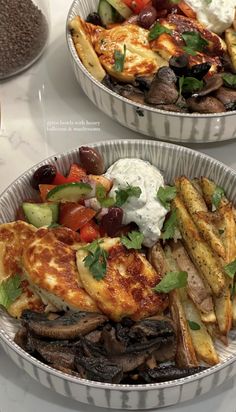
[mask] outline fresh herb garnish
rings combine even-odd
[[[203,80],[199,80],[193,77],[185,77],[183,76],[179,78],[179,91],[181,96],[184,93],[191,93],[191,94],[198,91],[203,88],[204,84]]]
[[[111,197],[107,197],[107,195],[106,190],[104,186],[100,184],[99,183],[96,187],[96,197],[99,202],[100,203],[102,207],[110,207],[114,205],[115,203],[115,199]]]
[[[159,22],[154,25],[154,26],[150,31],[148,37],[149,41],[155,40],[158,37],[163,33],[172,34],[172,30],[169,29],[159,23]]]
[[[226,73],[222,75],[222,79],[223,79],[225,85],[230,87],[232,88],[236,88],[236,75],[234,74]]]
[[[121,239],[121,243],[128,249],[140,249],[142,248],[142,244],[144,239],[144,235],[141,233],[137,231],[133,231],[127,234],[129,235],[126,236],[122,236]]]
[[[212,196],[212,205],[215,206],[216,210],[219,207],[221,200],[224,196],[225,195],[224,190],[224,189],[219,186],[217,186]]]
[[[212,0],[205,0],[205,1],[207,5],[211,4]]]
[[[224,234],[224,229],[219,229],[218,232],[220,235]]]
[[[201,36],[198,32],[192,31],[187,31],[183,33],[182,32],[182,37],[185,42],[186,46],[182,47],[185,51],[187,53],[194,56],[195,54],[196,56],[197,52],[202,52],[208,45],[208,41],[207,41],[203,38]]]
[[[169,1],[173,4],[177,4],[180,3],[181,0],[171,0]]]
[[[122,53],[121,51],[117,50],[115,50],[114,55],[115,65],[114,63],[114,68],[116,72],[122,72],[124,68],[125,61],[126,55],[126,45],[124,45],[124,52]]]
[[[128,184],[126,189],[119,189],[115,191],[116,195],[116,200],[115,204],[117,207],[121,207],[127,201],[129,197],[134,197],[138,198],[140,197],[142,192],[140,188],[137,186],[132,186]]]
[[[82,249],[85,250],[90,254],[83,259],[85,266],[85,267],[90,268],[89,269],[93,276],[96,280],[100,280],[103,279],[106,273],[107,265],[107,260],[108,254],[105,250],[100,247],[101,242],[103,241],[96,240]]]
[[[199,330],[201,329],[201,328],[199,324],[193,321],[189,320],[188,319],[188,323],[191,330],[196,330],[194,331]]]
[[[171,208],[170,207],[170,203],[176,196],[177,191],[175,187],[170,186],[166,186],[164,187],[160,187],[157,193],[157,197],[161,204],[167,209]]]
[[[0,283],[0,305],[4,306],[7,310],[13,302],[21,295],[22,291],[21,286],[20,288],[21,283],[21,279],[19,275],[15,275],[10,277]]]
[[[160,282],[154,289],[157,292],[164,293],[168,293],[173,290],[179,288],[185,287],[187,284],[187,279],[188,275],[187,272],[183,271],[178,271],[180,272],[167,272],[163,279]]]
[[[174,237],[176,228],[177,226],[177,213],[176,209],[174,210],[173,210],[170,216],[165,222],[163,227],[163,231],[162,236],[163,240],[166,240],[171,239]]]
[[[227,275],[232,279],[234,279],[234,278],[236,271],[236,258],[235,260],[225,266],[224,265],[224,269]]]

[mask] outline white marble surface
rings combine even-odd
[[[64,36],[66,15],[70,5],[70,0],[50,0],[52,23],[51,37],[49,47],[39,62],[26,72],[17,77],[0,84],[1,123],[0,138],[0,193],[4,190],[11,182],[28,168],[49,155],[69,149],[93,141],[117,138],[136,138],[141,136],[118,125],[92,105],[80,89],[74,77],[68,58],[68,54]],[[0,412],[56,412],[83,411],[98,412],[99,409],[86,406],[62,397],[46,389],[30,378],[10,361],[0,348]],[[225,383],[221,388],[197,399],[193,402],[170,408],[169,410],[188,412],[206,411],[213,412],[236,412],[236,378]],[[228,165],[236,169],[236,140],[219,144],[193,147],[222,161]]]

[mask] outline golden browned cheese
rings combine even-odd
[[[6,279],[17,274],[22,276],[22,265],[21,265],[23,249],[25,245],[32,237],[36,230],[34,226],[22,221],[18,221],[0,225],[0,283]],[[41,299],[36,295],[33,292],[30,288],[28,282],[22,279],[21,285],[22,291],[20,297],[8,307],[8,312],[15,317],[20,317],[23,310],[28,309],[39,311],[43,310],[44,306]]]
[[[185,32],[196,32],[204,39],[209,42],[204,51],[195,53],[197,55],[189,55],[189,64],[192,66],[203,63],[209,62],[212,66],[208,74],[214,74],[222,69],[222,65],[220,57],[226,50],[226,44],[218,35],[206,29],[202,24],[197,21],[181,15],[171,14],[166,18],[160,19],[160,24],[172,31],[171,34],[165,33],[161,35],[151,42],[150,45],[152,50],[158,52],[164,59],[169,59],[173,56],[178,56],[184,53],[183,47],[186,45],[181,35]]]
[[[118,321],[122,318],[127,316],[135,320],[141,319],[154,314],[160,313],[166,308],[168,303],[166,295],[158,294],[152,290],[160,281],[160,277],[142,253],[132,250],[127,250],[120,242],[120,238],[105,238],[99,246],[108,252],[106,275],[100,280],[95,279],[87,267],[85,267],[84,259],[87,255],[86,251],[82,249],[78,250],[77,255],[77,264],[81,280],[85,289],[96,302],[101,311],[114,321]]]
[[[25,248],[23,254],[23,263],[25,275],[31,286],[35,288],[43,297],[59,309],[64,309],[69,308],[75,310],[81,310],[93,312],[98,310],[96,304],[83,288],[79,276],[76,265],[76,261],[75,252],[72,247],[58,240],[53,231],[43,228],[38,230]]]

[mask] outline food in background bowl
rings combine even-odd
[[[215,34],[213,25],[209,23],[211,5],[202,4],[191,2],[169,2],[165,0],[157,2],[145,1],[139,2],[100,0],[97,12],[90,13],[86,21],[79,16],[74,17],[69,23],[75,47],[82,62],[92,76],[111,90],[140,105],[146,105],[162,110],[181,113],[221,113],[234,110],[236,102],[235,48],[234,43],[235,32],[232,26],[234,15],[234,7],[228,3],[224,5],[225,15],[220,13],[221,9],[219,4],[214,10],[218,17]]]
[[[35,170],[30,183],[38,192],[34,199],[25,200],[20,207],[21,220],[0,225],[0,239],[2,251],[2,277],[0,285],[0,303],[12,314],[21,318],[22,326],[15,336],[15,342],[27,352],[54,368],[77,377],[101,382],[135,384],[154,383],[181,378],[204,370],[206,365],[217,365],[220,361],[215,342],[220,341],[227,345],[229,333],[236,320],[235,308],[236,304],[234,276],[236,272],[236,234],[235,209],[226,197],[223,189],[207,178],[190,179],[184,176],[174,178],[173,182],[165,182],[161,172],[149,162],[131,157],[119,159],[106,170],[102,156],[95,148],[80,147],[80,163],[72,163],[66,176],[59,172],[53,164],[46,164]]]

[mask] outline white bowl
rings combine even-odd
[[[182,379],[161,383],[141,385],[125,385],[94,382],[73,377],[53,369],[32,357],[13,342],[14,335],[17,329],[17,323],[0,310],[0,340],[3,347],[16,364],[29,373],[31,377],[59,393],[84,403],[107,408],[142,410],[162,407],[193,399],[197,396],[205,393],[218,386],[236,373],[236,330],[230,334],[230,342],[228,348],[218,343],[216,348],[220,354],[221,363],[202,372]],[[232,201],[236,200],[236,172],[215,160],[195,151],[171,144],[151,141],[120,140],[90,145],[97,148],[104,155],[106,168],[119,158],[130,157],[137,157],[149,161],[156,166],[163,172],[166,182],[171,182],[175,176],[184,174],[191,178],[204,175],[212,179],[226,190],[227,195]],[[42,164],[55,163],[58,169],[63,173],[67,172],[71,163],[78,161],[78,148],[67,153],[49,158],[32,168],[16,180],[0,197],[0,223],[7,222],[14,220],[16,211],[22,201],[33,196],[34,192],[30,187],[30,180],[35,170]]]
[[[175,142],[192,143],[200,143],[213,142],[234,139],[236,136],[236,111],[219,114],[188,114],[169,112],[161,110],[144,105],[139,105],[113,92],[92,77],[83,65],[78,56],[68,27],[69,21],[78,15],[85,19],[90,12],[97,10],[99,0],[75,0],[70,9],[67,19],[67,27],[66,31],[67,41],[71,62],[78,82],[87,96],[98,108],[118,122],[127,127],[142,134],[158,139]]]

